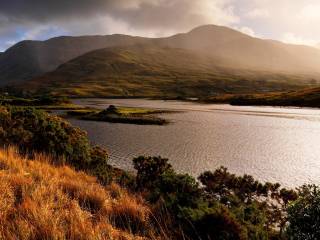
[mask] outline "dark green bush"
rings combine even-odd
[[[6,108],[2,108],[0,119],[0,143],[2,146],[13,145],[18,146],[21,151],[25,153],[36,152],[44,152],[56,157],[63,159],[67,162],[79,167],[91,161],[90,152],[90,145],[86,133],[78,128],[75,128],[65,121],[56,116],[52,116],[42,111],[36,110],[32,108],[27,108],[10,107]]]
[[[222,167],[213,172],[206,172],[200,175],[199,179],[202,184],[201,186],[194,178],[186,174],[177,174],[167,160],[160,157],[139,157],[134,160],[134,165],[137,172],[136,181],[139,189],[156,208],[156,214],[163,214],[163,212],[168,211],[172,222],[172,233],[177,229],[182,229],[185,234],[191,239],[200,239],[204,240],[219,239],[283,239],[284,237],[283,230],[286,224],[286,208],[287,204],[296,199],[296,194],[293,190],[280,189],[280,184],[274,184],[268,183],[262,184],[249,175],[237,176],[228,172],[226,168]]]
[[[288,218],[289,224],[287,232],[289,239],[296,240],[309,240],[320,239],[320,188],[314,185],[305,185],[298,190],[299,198],[289,206],[288,211]]]
[[[86,133],[80,129],[73,126],[66,121],[56,116],[50,115],[42,111],[33,108],[13,107],[0,107],[0,146],[4,147],[12,145],[18,147],[22,154],[32,154],[38,152],[50,154],[59,164],[66,163],[78,169],[83,170],[95,176],[104,184],[110,183],[112,181],[116,181],[123,184],[132,184],[132,178],[130,174],[120,169],[115,169],[108,164],[108,155],[106,150],[97,146],[91,147]]]
[[[155,181],[158,181],[162,175],[166,172],[170,170],[172,170],[172,166],[168,163],[168,159],[166,159],[159,157],[146,157],[140,156],[140,157],[133,159],[134,168],[137,170],[137,175],[136,180],[138,188],[142,188],[153,187]]]
[[[187,229],[185,230],[192,239],[196,239],[209,240],[213,239],[220,240],[233,240],[248,239],[248,234],[245,227],[239,222],[235,215],[231,213],[229,209],[224,206],[220,204],[216,204],[210,207],[206,206],[201,206],[196,209],[185,209],[184,212],[185,216],[192,224],[189,228],[189,232]]]

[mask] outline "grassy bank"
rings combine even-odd
[[[162,118],[155,116],[157,114],[167,113],[168,111],[157,110],[142,108],[116,107],[111,105],[108,109],[103,110],[91,109],[84,109],[68,111],[67,114],[69,116],[77,117],[83,120],[102,121],[116,123],[138,124],[141,125],[164,125],[169,123],[168,121]]]
[[[224,95],[202,99],[201,98],[201,102],[210,103],[228,103],[232,105],[240,105],[246,106],[250,105],[263,106],[261,105],[268,106],[282,106],[305,107],[309,107],[320,108],[320,88],[309,88],[302,90],[298,91],[282,92],[262,94],[235,95],[234,94]]]
[[[168,121],[162,118],[155,116],[158,114],[167,113],[172,111],[167,111],[144,108],[124,107],[119,107],[113,111],[104,110],[100,110],[95,108],[87,108],[80,105],[74,104],[66,97],[59,97],[53,96],[41,95],[37,97],[26,97],[6,96],[0,95],[0,105],[5,106],[12,106],[29,108],[30,107],[37,109],[42,110],[49,112],[57,110],[67,111],[65,117],[75,117],[84,120],[98,121],[102,121],[116,123],[138,124],[141,125],[164,125],[169,123]]]
[[[42,95],[31,97],[26,96],[22,97],[18,97],[13,95],[0,95],[0,105],[6,106],[33,107],[37,109],[48,110],[73,110],[82,108],[82,107],[72,103],[68,98],[64,97],[58,97],[47,95]]]

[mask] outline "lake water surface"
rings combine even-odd
[[[161,115],[173,123],[163,126],[152,126],[86,121],[71,119],[70,121],[88,132],[90,140],[94,143],[107,147],[110,154],[110,164],[126,169],[132,169],[131,159],[141,155],[160,155],[169,159],[174,168],[180,172],[189,173],[195,176],[206,170],[213,170],[222,165],[227,167],[231,172],[239,174],[247,173],[263,181],[279,182],[284,185],[292,187],[311,182],[320,184],[320,110],[312,109],[261,107],[242,107],[226,105],[202,104],[188,102],[136,99],[79,99],[74,101],[82,105],[104,109],[111,104],[118,106],[145,107],[176,110],[182,111],[180,112]]]

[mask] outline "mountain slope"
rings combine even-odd
[[[6,85],[19,82],[23,83],[25,81],[41,75],[47,72],[52,71],[60,65],[72,59],[94,50],[112,47],[126,47],[136,45],[143,45],[161,48],[159,47],[179,48],[195,52],[199,55],[210,57],[223,64],[226,68],[239,69],[249,69],[253,71],[267,71],[290,74],[309,74],[320,75],[320,49],[304,46],[286,44],[276,41],[254,38],[229,28],[212,25],[197,27],[188,33],[179,34],[165,38],[146,38],[121,35],[97,36],[73,37],[61,37],[55,38],[45,41],[24,41],[17,44],[0,55],[0,85]]]
[[[304,84],[305,80],[311,76],[281,74],[232,68],[227,65],[225,61],[211,57],[189,50],[174,48],[137,45],[132,47],[118,48],[108,48],[93,51],[72,60],[62,65],[55,70],[31,81],[23,85],[23,89],[48,91],[52,93],[76,96],[122,96],[177,97],[186,97],[209,96],[215,94],[234,92],[239,93],[273,91],[279,91],[287,89],[294,89]]]
[[[23,41],[15,45],[0,55],[0,85],[4,85],[17,82],[22,82],[26,80],[29,80],[34,77],[53,70],[59,66],[59,65],[85,53],[97,49],[115,46],[124,46],[136,44],[141,42],[145,39],[142,38],[123,35],[112,35],[108,36],[96,36],[74,37],[59,37],[47,40],[48,41]]]
[[[242,67],[260,70],[277,71],[284,71],[296,73],[306,73],[315,72],[320,73],[320,52],[318,49],[306,46],[286,44],[276,41],[259,39],[251,37],[242,33],[226,27],[211,25],[197,27],[188,33],[175,35],[166,39],[159,40],[159,42],[167,44],[168,46],[194,50],[199,52],[205,54],[226,60],[230,66]]]

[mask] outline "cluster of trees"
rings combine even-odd
[[[91,146],[85,132],[72,126],[67,122],[59,118],[31,108],[7,107],[0,107],[0,146],[16,145],[23,154],[31,154],[35,152],[44,152],[50,154],[63,163],[71,165],[78,169],[84,170],[97,177],[102,183],[107,184],[111,181],[116,181],[124,185],[132,191],[140,194],[146,198],[154,210],[155,220],[161,221],[162,226],[166,225],[166,231],[170,233],[173,239],[306,239],[320,239],[320,189],[315,186],[304,186],[296,190],[281,188],[280,184],[264,183],[259,182],[249,175],[237,176],[229,172],[226,168],[222,167],[212,172],[205,172],[196,179],[187,174],[176,173],[167,160],[160,157],[139,157],[132,160],[136,172],[134,176],[108,165],[106,150],[96,146]]]
[[[249,175],[237,176],[228,172],[226,168],[222,167],[212,172],[206,172],[200,175],[198,181],[189,175],[176,173],[166,159],[159,157],[139,157],[134,160],[134,166],[137,171],[136,183],[138,190],[142,191],[149,201],[159,208],[155,212],[163,215],[163,211],[168,211],[173,222],[171,232],[181,228],[183,233],[188,235],[191,239],[285,239],[287,235],[285,231],[288,222],[286,210],[289,202],[296,200],[298,196],[296,191],[280,188],[280,184],[274,184],[268,183],[262,184]],[[179,231],[175,233],[179,236]]]

